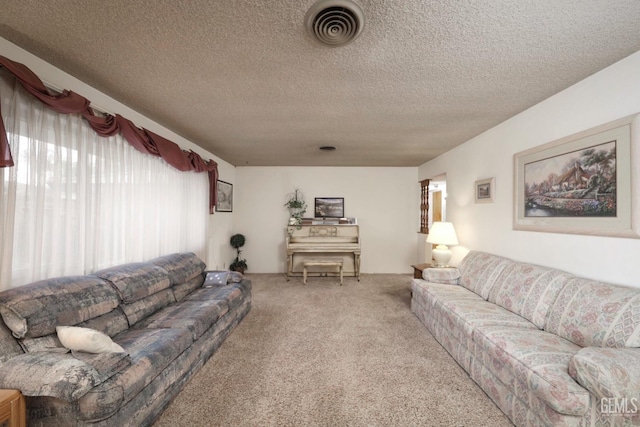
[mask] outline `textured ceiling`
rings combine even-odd
[[[640,0],[356,0],[364,12],[365,28],[355,43],[339,48],[322,47],[312,41],[303,28],[305,13],[316,0],[108,0],[0,0],[0,36],[14,43],[147,116],[234,165],[404,166],[417,166],[640,49]],[[337,145],[335,152],[318,151],[320,145]]]

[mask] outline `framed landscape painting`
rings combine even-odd
[[[344,218],[344,198],[340,197],[316,197],[314,204],[314,216],[317,218]]]
[[[633,115],[514,155],[514,229],[536,231],[639,238],[637,218],[640,200],[638,186],[631,183],[638,182],[638,137],[640,133],[640,115]]]
[[[229,183],[223,181],[217,180],[217,195],[216,212],[232,212],[233,208],[233,185]]]

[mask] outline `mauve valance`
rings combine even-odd
[[[175,143],[144,128],[139,128],[131,121],[119,115],[96,116],[90,105],[90,101],[78,94],[67,90],[55,95],[50,93],[48,89],[38,77],[27,67],[0,55],[0,65],[15,76],[24,88],[50,108],[59,113],[66,114],[74,113],[81,114],[95,132],[104,137],[112,136],[120,133],[127,142],[140,152],[163,158],[168,164],[181,171],[207,172],[209,180],[209,210],[212,214],[216,203],[217,193],[216,189],[218,177],[217,163],[212,160],[206,161],[195,152],[183,150]],[[10,167],[14,165],[3,120],[0,114],[0,167]]]

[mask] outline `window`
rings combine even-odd
[[[1,108],[16,166],[0,169],[0,290],[23,285],[44,278],[76,274],[87,274],[99,269],[128,262],[142,261],[173,252],[192,251],[204,258],[206,253],[208,214],[208,176],[203,173],[178,171],[159,158],[138,152],[120,136],[105,138],[98,136],[80,116],[55,113],[22,89],[8,73],[1,71],[0,76],[0,96]]]

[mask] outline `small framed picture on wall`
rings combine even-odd
[[[219,180],[217,182],[217,195],[216,212],[232,212],[233,208],[233,184],[223,181]]]
[[[495,177],[486,179],[475,181],[475,203],[492,203],[494,200],[494,187]]]

